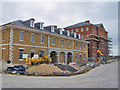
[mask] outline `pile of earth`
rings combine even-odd
[[[57,73],[64,73],[64,71],[60,69],[56,66],[47,64],[42,64],[34,66],[33,66],[28,69],[29,74],[35,73],[48,74],[52,74],[56,72]]]

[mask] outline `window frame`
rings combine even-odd
[[[41,44],[44,44],[44,35],[41,35]]]
[[[32,43],[35,43],[35,34],[34,33],[31,33],[31,41]],[[33,35],[33,39],[32,39],[32,35]],[[32,40],[33,40],[33,41]]]
[[[86,27],[86,31],[90,30],[89,29],[89,27]]]
[[[55,45],[55,37],[53,37],[52,40],[52,45]],[[54,43],[53,44],[53,42],[54,42]]]
[[[65,46],[64,45],[64,40],[62,38],[61,43],[61,47]]]
[[[78,32],[78,28],[76,28],[76,32]]]
[[[81,29],[81,32],[83,32],[83,26]]]
[[[71,33],[75,32],[74,31],[74,29],[71,29]]]
[[[23,60],[24,48],[19,48],[19,61],[23,61]],[[21,52],[22,54],[21,53],[22,57],[21,59],[20,57],[20,50],[22,50]]]
[[[20,41],[24,41],[23,36],[24,38],[24,31],[20,31],[19,38]],[[21,32],[22,34],[22,40],[21,37]]]

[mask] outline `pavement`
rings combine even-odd
[[[0,75],[2,75],[2,82],[0,79],[0,83],[2,83],[2,88],[118,88],[118,61],[113,62],[108,64],[102,65],[93,69],[90,71],[84,74],[74,76],[60,77],[44,77],[30,76],[14,75],[7,74],[3,74],[3,76],[1,73]]]

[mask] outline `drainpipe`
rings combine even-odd
[[[10,31],[10,37],[9,48],[10,46],[9,51],[9,59],[11,62],[12,65],[13,61],[13,44],[12,46],[13,42],[13,28],[11,28]]]

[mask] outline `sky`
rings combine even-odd
[[[94,24],[103,23],[104,26],[106,30],[109,34],[107,35],[111,38],[112,38],[113,43],[112,47],[113,51],[113,55],[118,55],[118,3],[116,2],[9,2],[5,1],[7,2],[2,2],[0,6],[1,12],[2,12],[1,15],[0,25],[16,20],[26,20],[32,18],[36,19],[35,20],[35,22],[44,22],[44,26],[51,25],[56,25],[60,28],[66,27],[66,26],[81,22],[83,22],[86,20],[90,20],[90,22]]]

